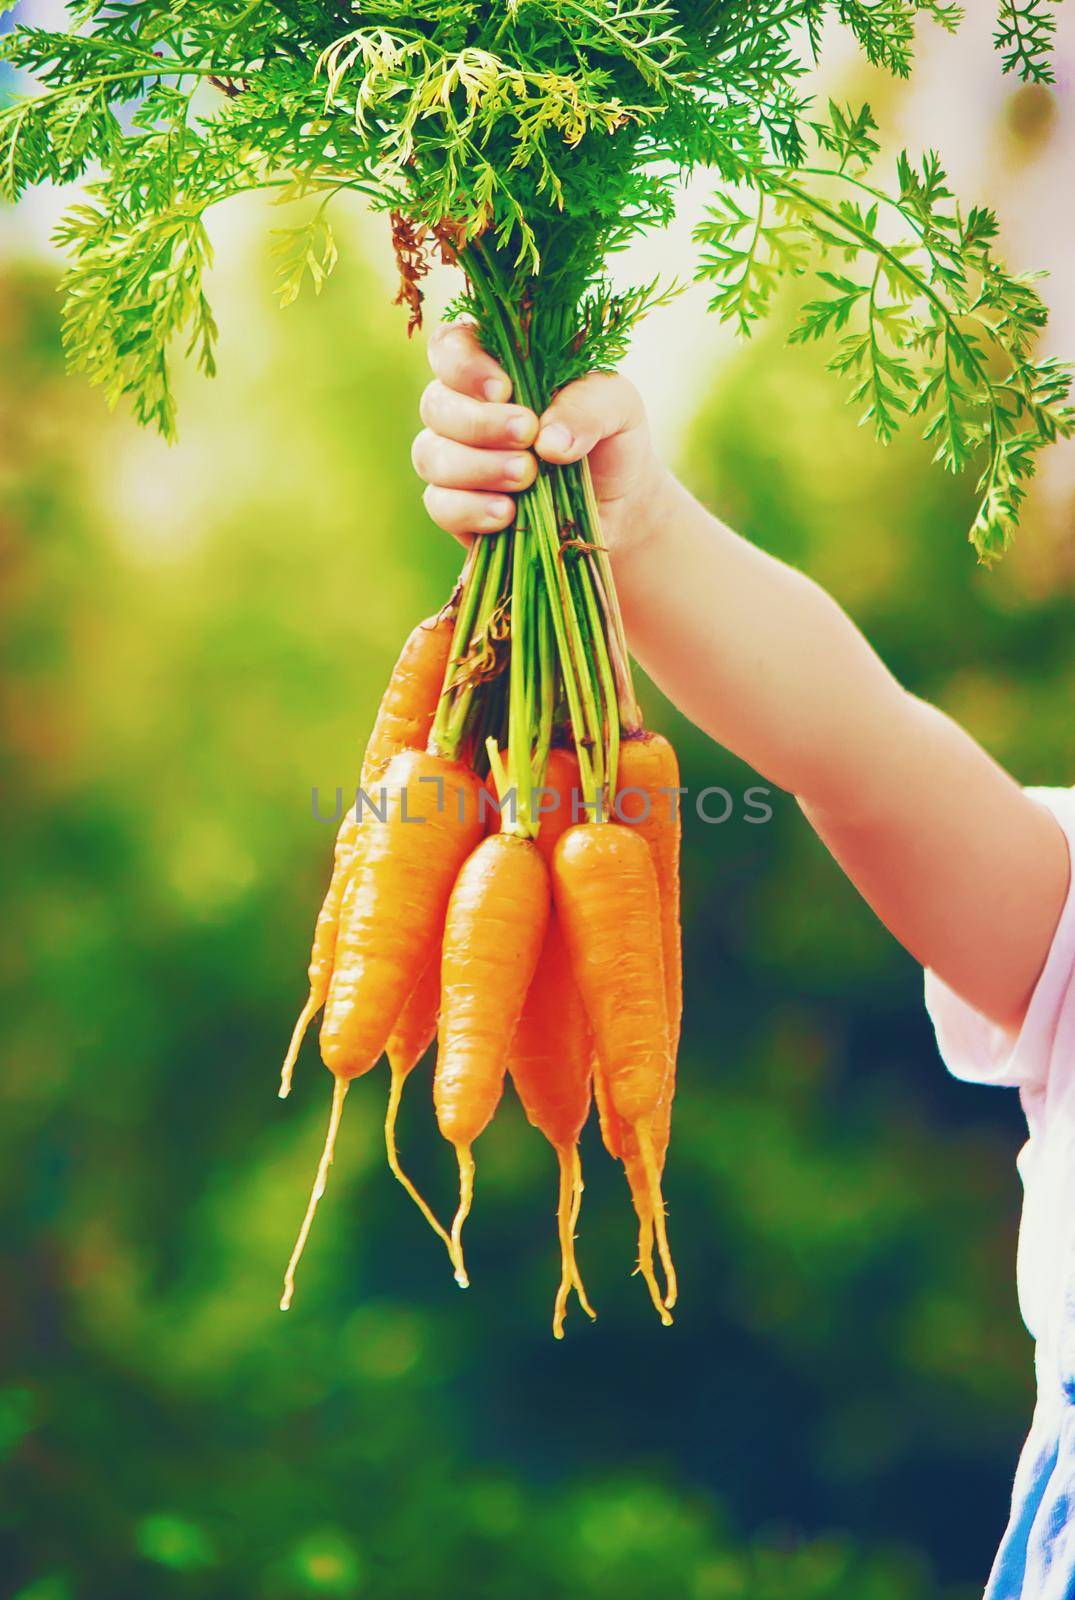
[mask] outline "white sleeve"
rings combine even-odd
[[[1018,1033],[1001,1028],[955,994],[933,971],[925,971],[925,1003],[936,1033],[939,1052],[950,1073],[961,1080],[982,1084],[1021,1088],[1043,1087],[1047,1078],[1059,1017],[1075,978],[1075,884],[1073,880],[1041,975]],[[1025,791],[1055,815],[1066,837],[1075,881],[1075,789],[1038,788]]]

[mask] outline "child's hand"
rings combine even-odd
[[[527,409],[510,403],[512,386],[501,368],[480,346],[472,329],[463,323],[439,328],[430,339],[429,358],[435,377],[422,396],[420,414],[425,427],[413,442],[413,466],[427,485],[423,502],[435,523],[458,538],[498,531],[510,524],[515,514],[514,494],[532,484],[538,470],[535,455],[555,465],[578,461],[588,454],[606,540],[614,556],[644,540],[651,525],[648,512],[663,473],[653,451],[642,402],[633,385],[619,375],[594,373],[562,389],[540,419]]]

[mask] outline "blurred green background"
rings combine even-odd
[[[481,1146],[469,1294],[456,1291],[441,1250],[384,1168],[379,1140],[386,1079],[374,1074],[352,1093],[336,1168],[290,1316],[276,1311],[277,1288],[320,1146],[330,1083],[310,1041],[288,1106],[274,1098],[279,1059],[302,994],[308,936],[331,854],[331,830],[311,816],[311,789],[347,785],[398,642],[450,589],[459,552],[428,529],[407,460],[424,363],[390,307],[380,229],[356,220],[340,271],[321,299],[275,309],[264,215],[256,207],[229,221],[219,251],[224,370],[216,384],[183,382],[182,443],[170,452],[62,372],[54,266],[18,234],[0,260],[0,464],[2,861],[2,1327],[0,1572],[18,1600],[397,1600],[653,1600],[970,1600],[985,1580],[1031,1404],[1031,1346],[1018,1320],[1013,1283],[1021,1120],[1014,1096],[957,1087],[941,1070],[921,1003],[921,976],[858,901],[784,796],[769,826],[687,824],[685,873],[688,1004],[668,1202],[684,1293],[675,1328],[662,1331],[630,1270],[634,1238],[622,1177],[587,1131],[580,1259],[601,1319],[554,1345],[548,1326],[556,1274],[553,1157],[509,1096]],[[811,352],[786,350],[779,325],[696,382],[677,449],[688,482],[739,527],[833,588],[907,685],[951,709],[1026,782],[1070,781],[1075,643],[1069,497],[1038,501],[1016,558],[987,576],[962,542],[969,500],[909,444],[882,454],[858,428]],[[427,1071],[416,1076],[400,1130],[408,1159],[442,1212],[450,1207],[454,1161],[433,1128]],[[645,704],[679,745],[687,784],[745,788],[755,777],[683,724],[649,690]],[[1040,101],[1008,95],[1000,137],[1011,163],[1057,137]]]

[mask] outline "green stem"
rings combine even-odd
[[[534,599],[535,628],[537,633],[539,690],[538,695],[539,716],[533,756],[532,781],[534,787],[540,787],[544,779],[551,745],[556,703],[556,678],[551,621],[547,598],[536,580],[534,586]]]
[[[632,725],[638,720],[609,570],[563,547],[565,529],[586,534],[588,543],[600,544],[599,516],[583,469],[541,466],[536,482],[518,498],[512,583],[511,681],[508,742],[511,777],[519,795],[519,831],[534,832],[530,790],[543,782],[556,698],[555,672],[542,665],[542,640],[555,651],[577,750],[583,796],[592,816],[602,816],[605,786],[615,780],[621,718]],[[473,242],[461,255],[477,303],[482,339],[510,377],[516,401],[540,413],[545,397],[542,376],[528,352],[533,323],[524,328],[510,291],[512,276],[486,247]],[[524,784],[523,773],[533,774],[533,785]],[[563,321],[562,309],[551,315]]]
[[[590,562],[598,592],[598,599],[607,622],[607,636],[610,655],[617,682],[619,710],[623,732],[638,733],[643,725],[641,712],[635,691],[630,657],[618,594],[615,584],[608,550],[604,540],[602,524],[588,459],[584,459],[577,468],[584,514],[585,536],[593,548]]]
[[[604,797],[609,777],[608,752],[606,748],[607,731],[618,720],[615,691],[609,696],[611,676],[608,671],[603,622],[592,596],[588,567],[580,561],[580,552],[561,537],[557,553],[558,564],[576,604],[582,641],[580,657],[595,708],[589,735],[594,739],[594,777],[598,792]],[[566,472],[559,471],[554,481],[555,498],[558,502],[561,535],[568,530],[577,538],[580,532]]]
[[[543,492],[545,514],[539,527],[539,552],[549,596],[549,608],[555,632],[563,681],[574,733],[583,796],[595,817],[600,802],[601,782],[598,766],[603,729],[600,709],[596,702],[580,623],[561,556],[558,526],[548,479],[543,473],[536,484]]]
[[[615,797],[620,741],[620,724],[617,689],[604,634],[604,619],[590,577],[588,566],[580,563],[577,570],[589,621],[598,680],[604,705],[604,718],[606,745],[604,767],[604,786],[606,797]]]
[[[475,539],[468,550],[461,577],[461,593],[447,666],[431,733],[431,747],[438,751],[444,751],[447,735],[447,725],[453,701],[453,692],[456,672],[469,647],[473,631],[474,621],[487,567],[491,545],[489,540]]]
[[[532,838],[538,830],[532,813],[532,780],[531,731],[533,716],[532,688],[534,671],[527,672],[530,647],[529,628],[529,592],[533,577],[533,565],[529,555],[529,540],[526,529],[517,531],[514,543],[511,594],[511,646],[509,676],[508,765],[509,782],[514,790],[514,813],[503,826],[505,831]]]
[[[511,534],[476,539],[472,548],[477,550],[474,567],[465,584],[441,697],[431,736],[431,748],[452,759],[456,758],[468,731],[478,684],[465,678],[458,682],[459,670],[471,648],[485,633],[504,598],[504,579]]]
[[[560,672],[576,744],[582,793],[589,806],[596,806],[599,794],[591,753],[593,738],[588,731],[596,722],[576,665],[579,648],[572,634],[577,632],[577,624],[559,560],[559,545],[553,516],[553,532],[550,540],[548,528],[539,524],[537,531],[538,553],[545,584],[548,614],[551,621],[560,665]],[[569,629],[569,615],[574,627]]]

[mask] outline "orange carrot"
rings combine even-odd
[[[535,811],[540,803],[541,812],[537,843],[550,866],[556,846],[563,834],[580,820],[580,816],[575,814],[575,805],[581,794],[581,782],[577,758],[572,751],[557,748],[550,751],[543,788],[546,792],[535,800]]]
[[[550,917],[539,962],[525,1000],[511,1048],[510,1071],[530,1122],[557,1148],[577,1142],[589,1112],[591,1093],[591,1050],[589,1026],[559,918],[554,913]]]
[[[386,1046],[391,1072],[390,1091],[384,1131],[387,1158],[390,1169],[443,1242],[450,1248],[450,1237],[399,1163],[396,1141],[396,1125],[403,1088],[407,1078],[436,1037],[440,990],[439,951],[432,956],[402,1010]]]
[[[527,994],[511,1048],[509,1071],[529,1121],[544,1135],[556,1152],[560,1175],[557,1215],[561,1254],[561,1280],[554,1308],[553,1335],[562,1338],[568,1296],[573,1286],[585,1311],[591,1318],[595,1315],[588,1301],[575,1259],[574,1236],[583,1185],[577,1144],[591,1105],[591,1035],[560,921],[554,912],[548,925],[537,969]]]
[[[682,943],[680,913],[680,865],[681,829],[678,762],[671,744],[659,734],[648,732],[625,739],[620,752],[617,816],[645,838],[652,853],[660,897],[662,946],[671,1041],[671,1069],[653,1124],[654,1157],[658,1172],[662,1176],[669,1142],[677,1054],[682,1013]],[[631,1128],[620,1130],[620,1150],[633,1193],[645,1188],[642,1156]]]
[[[449,608],[437,615],[423,620],[412,630],[398,658],[379,706],[362,765],[361,784],[367,791],[381,782],[393,757],[402,751],[424,749],[428,741],[441,692],[453,636],[454,616]]]
[[[639,1224],[639,1269],[649,1285],[652,1259],[653,1241],[652,1205],[647,1175],[635,1132],[619,1116],[612,1105],[605,1072],[598,1057],[593,1063],[594,1096],[597,1104],[602,1140],[609,1154],[623,1163]],[[666,1089],[654,1117],[653,1144],[658,1176],[663,1175],[663,1159],[667,1149],[670,1126],[671,1094]],[[665,1309],[673,1309],[676,1296],[674,1272],[671,1279],[672,1288],[665,1293]]]
[[[578,1141],[590,1108],[592,1047],[588,1020],[572,970],[562,928],[554,910],[550,917],[537,969],[527,994],[511,1048],[509,1071],[528,1119],[555,1149],[559,1168],[558,1231],[561,1249],[561,1279],[554,1307],[553,1332],[562,1339],[568,1297],[573,1286],[585,1311],[591,1318],[595,1316],[582,1283],[575,1256],[574,1240],[583,1188]],[[558,749],[550,753],[541,804],[542,812],[536,843],[550,866],[557,840],[573,823],[573,799],[579,788],[579,768],[574,754]]]
[[[621,1159],[623,1150],[623,1129],[622,1124],[612,1104],[606,1074],[599,1057],[595,1053],[592,1062],[594,1097],[597,1105],[601,1137],[607,1151],[616,1160]]]
[[[285,1099],[290,1094],[296,1060],[310,1022],[324,1003],[331,978],[337,937],[340,908],[358,843],[360,826],[356,806],[351,806],[345,813],[336,837],[333,871],[316,923],[308,969],[308,996],[294,1026],[281,1073],[279,1097]]]
[[[652,1116],[669,1071],[668,1026],[661,951],[653,948],[653,931],[659,924],[659,899],[652,859],[646,842],[629,829],[583,823],[569,828],[556,848],[552,867],[556,907],[564,923],[576,975],[608,1079],[613,1105],[620,1117],[633,1125]]]
[[[672,745],[659,734],[647,732],[635,737],[626,737],[620,748],[617,815],[643,836],[651,850],[657,878],[661,912],[660,925],[673,1063],[678,1042],[682,1013],[682,941],[680,919],[680,875],[681,829],[678,762]]]
[[[434,1080],[434,1099],[440,1131],[456,1149],[460,1174],[460,1199],[451,1234],[457,1281],[466,1283],[460,1236],[473,1199],[474,1163],[471,1147],[493,1115],[501,1095],[509,1048],[542,948],[550,910],[549,873],[541,853],[531,841],[504,832],[487,837],[465,862],[451,895],[445,925],[442,959],[438,1060]]]
[[[406,748],[424,748],[429,736],[448,660],[453,630],[452,614],[447,610],[422,622],[411,632],[398,658],[381,701],[363,759],[360,784],[375,803],[378,797],[373,793],[394,754]],[[337,836],[332,877],[317,920],[308,970],[309,994],[295,1025],[281,1073],[280,1098],[286,1098],[290,1092],[295,1062],[309,1024],[325,1002],[331,980],[340,910],[360,836],[361,815],[357,802],[345,814]]]
[[[385,820],[368,815],[363,830],[363,843],[341,907],[335,962],[321,1030],[321,1056],[337,1080],[328,1137],[304,1222],[286,1274],[282,1309],[290,1305],[296,1267],[325,1184],[348,1082],[370,1070],[380,1058],[407,999],[434,953],[455,877],[482,832],[477,799],[481,781],[467,768],[431,753],[405,750],[392,758],[384,775],[386,797]]]
[[[393,757],[384,776],[386,820],[368,814],[364,827],[364,842],[343,902],[334,969],[321,1030],[322,1057],[333,1074],[350,1079],[369,1071],[381,1057],[400,1012],[436,948],[452,888],[460,868],[483,834],[478,814],[479,779],[469,768],[429,752],[405,751]]]
[[[675,1278],[667,1243],[659,1177],[653,1151],[654,1122],[671,1070],[667,1000],[660,942],[654,943],[654,930],[660,927],[660,901],[652,855],[644,839],[629,828],[585,823],[567,830],[556,847],[553,864],[555,906],[564,926],[575,974],[585,1004],[616,1116],[633,1131],[641,1157],[646,1189],[634,1197],[643,1224],[639,1266],[663,1322],[671,1321],[666,1302],[675,1298]],[[649,1257],[647,1225],[656,1235],[666,1276],[666,1295],[660,1296]]]

